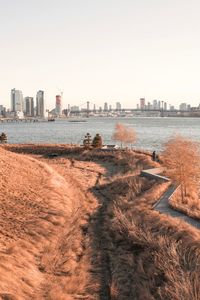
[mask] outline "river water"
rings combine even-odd
[[[153,150],[161,150],[165,142],[174,134],[180,134],[186,137],[188,137],[196,141],[200,141],[200,118],[89,118],[84,122],[70,122],[67,120],[56,120],[55,122],[17,123],[0,123],[0,132],[5,132],[8,137],[8,143],[76,143],[81,144],[85,134],[88,132],[93,136],[97,133],[101,134],[105,144],[113,144],[112,137],[115,125],[118,122],[122,123],[136,130],[137,139],[134,145],[136,148],[140,148],[152,151]]]

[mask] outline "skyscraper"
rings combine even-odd
[[[104,111],[108,111],[108,103],[106,101],[104,104]]]
[[[140,98],[140,107],[141,111],[143,109],[145,109],[145,98]]]
[[[21,91],[14,88],[14,89],[11,90],[11,111],[14,112],[19,112],[17,111],[22,112],[23,110],[23,95]]]
[[[36,98],[36,116],[40,117],[44,117],[44,91],[39,90],[37,93]]]
[[[34,101],[33,97],[25,97],[25,112],[27,116],[34,116]]]
[[[120,102],[116,102],[116,109],[117,111],[121,111],[121,103]]]
[[[182,103],[179,105],[179,109],[183,111],[186,111],[187,109],[187,104],[186,103]]]
[[[60,95],[56,95],[56,107],[55,112],[56,110],[56,115],[60,116],[62,113],[62,99]]]
[[[153,100],[153,109],[156,109],[154,110],[158,109],[158,104],[157,100]]]

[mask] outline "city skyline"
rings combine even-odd
[[[199,48],[200,22],[198,15],[200,5],[198,1],[175,0],[163,2],[156,0],[150,2],[146,0],[136,1],[127,0],[109,1],[73,1],[62,0],[54,1],[40,0],[30,1],[19,0],[4,2],[0,1],[0,16],[2,25],[0,29],[1,43],[1,54],[0,58],[1,68],[0,93],[0,102],[7,106],[10,102],[10,88],[15,87],[23,91],[25,96],[34,95],[38,87],[45,91],[45,98],[50,107],[54,107],[55,95],[59,93],[59,88],[64,92],[63,105],[70,103],[79,106],[83,99],[94,101],[99,105],[104,101],[113,103],[120,101],[125,107],[136,106],[139,97],[150,99],[159,99],[167,101],[176,106],[181,102],[189,102],[195,107],[200,101],[200,90],[199,86],[200,68]]]
[[[115,106],[109,102],[103,102],[98,106],[95,102],[87,101],[81,105],[74,105],[73,103],[63,104],[63,94],[62,90],[60,94],[55,95],[55,103],[54,107],[50,109],[45,102],[45,98],[44,96],[45,92],[41,90],[37,91],[36,96],[34,102],[34,97],[26,96],[25,98],[23,95],[23,91],[12,88],[10,94],[11,98],[10,107],[7,107],[0,103],[1,111],[0,109],[0,114],[11,113],[18,113],[23,112],[27,116],[32,116],[44,117],[46,113],[44,112],[50,112],[57,116],[60,116],[64,113],[71,111],[79,111],[83,110],[92,111],[114,111],[112,110],[120,111],[124,109],[151,110],[159,110],[172,111],[176,110],[185,111],[196,111],[200,110],[200,104],[193,106],[189,103],[183,102],[179,103],[178,106],[173,105],[166,101],[156,99],[145,101],[148,100],[144,98],[140,98],[138,103],[134,106],[124,107],[122,102],[115,102]]]
[[[162,103],[166,103],[168,107],[170,107],[181,110],[179,106],[182,104],[189,104],[190,107],[200,107],[200,101],[195,103],[190,101],[178,101],[176,105],[174,105],[171,101],[152,98],[154,99],[148,99],[144,97],[140,97],[140,98],[132,102],[133,103],[129,106],[125,106],[123,102],[115,100],[107,101],[105,99],[101,99],[101,103],[100,101],[99,104],[93,99],[87,100],[89,99],[81,100],[83,101],[76,104],[75,102],[75,104],[71,102],[66,103],[64,100],[63,96],[63,92],[60,90],[61,93],[58,93],[53,96],[54,98],[54,103],[50,106],[48,105],[48,101],[46,101],[46,94],[48,94],[49,93],[45,91],[45,98],[43,98],[42,108],[42,112],[43,111],[51,110],[55,108],[56,110],[55,98],[56,100],[59,98],[60,106],[58,115],[63,110],[61,109],[66,109],[70,104],[70,106],[81,107],[88,102],[89,100],[90,104],[94,105],[103,109],[103,105],[107,104],[108,105],[112,107],[116,106],[117,108],[117,103],[120,103],[121,107],[125,109],[129,108],[133,108],[132,109],[141,107],[141,101],[143,98],[145,103],[146,101],[146,107],[155,106],[153,103],[156,101],[156,102],[160,102],[161,107]],[[5,103],[1,102],[0,101],[0,105],[4,107],[9,110],[13,111],[12,96],[12,91],[15,91],[20,92],[20,96],[19,96],[25,105],[27,98],[31,98],[34,103],[35,100],[35,107],[38,107],[37,102],[37,93],[41,91],[44,95],[44,91],[39,90],[36,94],[35,96],[29,94],[29,96],[24,96],[24,92],[23,91],[19,89],[14,88],[12,89],[11,90],[11,101],[8,107]],[[16,109],[16,111],[20,111],[20,109]],[[194,103],[194,105],[191,104]]]

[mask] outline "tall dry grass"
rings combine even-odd
[[[200,298],[200,251],[199,232],[182,221],[162,215],[152,210],[153,205],[168,187],[169,183],[147,179],[139,176],[140,170],[150,168],[157,165],[150,156],[132,151],[119,151],[111,153],[92,151],[78,153],[71,150],[69,154],[63,152],[62,157],[53,159],[40,158],[40,161],[20,155],[0,150],[0,161],[4,176],[1,185],[1,189],[5,194],[0,211],[1,215],[0,224],[1,231],[0,240],[2,247],[0,269],[0,296],[5,298],[6,293],[10,292],[10,297],[15,296],[21,299],[75,300],[80,299],[100,300],[104,299],[121,300],[137,299],[146,300],[172,300],[187,299],[196,300]],[[44,149],[35,147],[36,154],[46,153]],[[103,178],[96,185],[96,178],[101,171]],[[73,167],[69,160],[72,156],[76,160]],[[18,169],[18,174],[13,183],[13,179]],[[11,188],[12,194],[7,186]]]
[[[109,299],[118,299],[122,300],[137,299],[145,300],[192,299],[197,300],[200,296],[200,287],[199,283],[200,275],[200,236],[198,230],[194,229],[182,221],[162,215],[152,210],[152,206],[167,188],[169,183],[151,181],[137,176],[133,176],[128,178],[122,178],[121,184],[119,178],[107,185],[102,186],[100,199],[106,198],[106,204],[104,204],[104,218],[102,230],[104,234],[106,248],[104,251],[107,258],[111,278],[108,280],[109,290]]]
[[[182,212],[187,215],[195,219],[200,220],[200,205],[199,196],[196,190],[196,188],[194,189],[191,188],[189,193],[186,194],[183,200],[182,199],[180,189],[178,189],[170,200],[169,203],[172,208],[178,211]]]
[[[89,281],[87,269],[89,268],[89,263],[85,249],[87,248],[87,241],[82,231],[82,227],[87,221],[88,217],[95,208],[96,204],[94,200],[79,188],[79,184],[74,180],[72,176],[68,176],[67,180],[48,164],[37,160],[31,157],[16,154],[0,149],[0,162],[1,168],[0,187],[0,244],[1,248],[0,279],[0,297],[7,299],[6,297],[21,299],[75,299],[76,295],[82,295],[84,298],[86,283]],[[6,294],[9,290],[9,296]]]

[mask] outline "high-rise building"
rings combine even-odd
[[[33,97],[25,97],[25,114],[28,116],[34,116],[34,101]]]
[[[91,102],[87,101],[87,112],[91,111],[90,110],[90,103]]]
[[[157,100],[153,100],[153,109],[156,109],[154,110],[158,109],[158,104]]]
[[[17,111],[22,112],[23,110],[23,95],[21,91],[14,88],[14,89],[11,90],[11,111],[14,112],[19,112]]]
[[[167,102],[164,102],[164,110],[167,110]]]
[[[39,90],[36,95],[36,116],[40,117],[44,117],[44,91]]]
[[[187,111],[190,111],[191,109],[191,105],[189,103],[187,106]]]
[[[5,116],[6,114],[6,108],[2,105],[0,105],[0,115]]]
[[[117,111],[121,111],[121,103],[120,102],[116,102],[116,109]]]
[[[141,111],[143,109],[145,109],[145,98],[140,98],[140,107]]]
[[[56,108],[55,109],[56,115],[60,116],[62,113],[62,99],[60,95],[56,95]]]
[[[182,111],[186,111],[187,109],[187,104],[186,103],[182,103],[179,105],[179,109]]]
[[[108,111],[108,103],[106,101],[104,104],[104,111]]]

